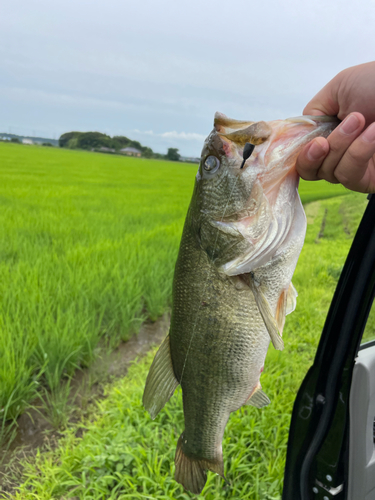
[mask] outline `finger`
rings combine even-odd
[[[329,151],[329,145],[328,140],[322,137],[318,137],[305,146],[305,147],[298,156],[296,164],[296,169],[299,174],[303,179],[308,180],[319,180],[317,175],[320,168],[324,159]]]
[[[344,155],[334,171],[335,178],[349,189],[367,193],[375,191],[375,165],[374,161],[375,155],[375,123],[373,123],[353,142]]]
[[[317,174],[317,178],[327,180],[328,182],[335,183],[337,182],[337,178],[334,173],[337,166],[352,143],[361,133],[365,125],[365,119],[361,113],[354,112],[350,114],[328,137],[329,148],[330,148],[329,152],[322,163]]]

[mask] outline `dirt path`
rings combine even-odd
[[[166,313],[162,318],[153,323],[149,322],[142,324],[139,333],[126,342],[121,343],[117,349],[110,353],[101,354],[89,368],[77,372],[70,383],[69,410],[68,423],[75,423],[88,413],[90,404],[104,396],[103,389],[105,384],[116,378],[120,378],[125,376],[131,363],[138,357],[144,356],[152,346],[160,344],[168,331],[170,318]],[[19,417],[17,422],[18,426],[16,436],[9,446],[0,448],[0,493],[11,493],[16,486],[16,479],[20,472],[18,464],[21,458],[31,456],[38,450],[49,449],[55,446],[61,434],[53,427],[47,414],[40,401],[35,401],[29,410]]]

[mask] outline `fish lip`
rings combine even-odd
[[[342,121],[340,120],[339,120],[337,116],[327,115],[303,115],[301,116],[287,118],[285,121],[300,123],[309,123],[313,125],[316,125],[316,123],[337,123],[337,125]]]

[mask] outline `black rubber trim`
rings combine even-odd
[[[375,292],[375,197],[372,195],[355,237],[337,286],[320,340],[314,363],[307,374],[298,392],[294,406],[290,428],[284,482],[283,500],[310,500],[316,497],[312,490],[316,479],[324,483],[326,473],[333,477],[332,486],[344,485],[343,491],[336,496],[337,500],[347,498],[347,486],[346,481],[348,464],[349,400],[352,371]],[[369,342],[360,348],[369,347]]]
[[[373,341],[369,341],[360,345],[359,350],[360,351],[361,351],[368,348],[375,346],[375,340],[371,340]]]

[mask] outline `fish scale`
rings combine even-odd
[[[257,382],[269,341],[269,337],[250,290],[243,290],[239,298],[239,293],[232,281],[221,278],[217,269],[212,266],[207,254],[203,254],[189,224],[186,224],[182,239],[189,243],[182,246],[176,265],[173,294],[174,302],[170,331],[170,344],[175,376],[182,386],[185,421],[183,452],[190,457],[221,461],[221,443],[225,426],[231,412],[243,405],[249,396],[251,389]],[[249,353],[254,351],[255,346],[260,353],[258,359],[252,358],[253,370],[249,370]],[[191,325],[195,321],[197,325],[194,334],[194,338],[187,357],[192,332]],[[202,291],[198,284],[203,281],[206,285],[203,298],[205,302],[202,306]],[[181,381],[181,368],[186,361],[183,376]],[[249,316],[255,320],[249,324]]]
[[[277,349],[283,349],[282,332],[286,315],[295,309],[297,295],[291,280],[303,244],[306,227],[305,215],[297,192],[298,177],[295,171],[295,160],[300,149],[312,138],[320,135],[327,136],[338,123],[334,120],[306,117],[270,122],[248,122],[234,121],[219,113],[215,117],[215,127],[205,142],[191,202],[185,222],[173,280],[173,304],[169,334],[156,354],[147,378],[143,402],[153,419],[171,396],[178,385],[182,386],[185,427],[178,441],[175,459],[175,479],[191,492],[200,493],[205,485],[207,469],[224,476],[222,441],[226,424],[232,412],[246,404],[261,408],[271,402],[261,389],[260,380],[270,340]],[[241,160],[245,142],[255,144],[254,153],[245,163]]]

